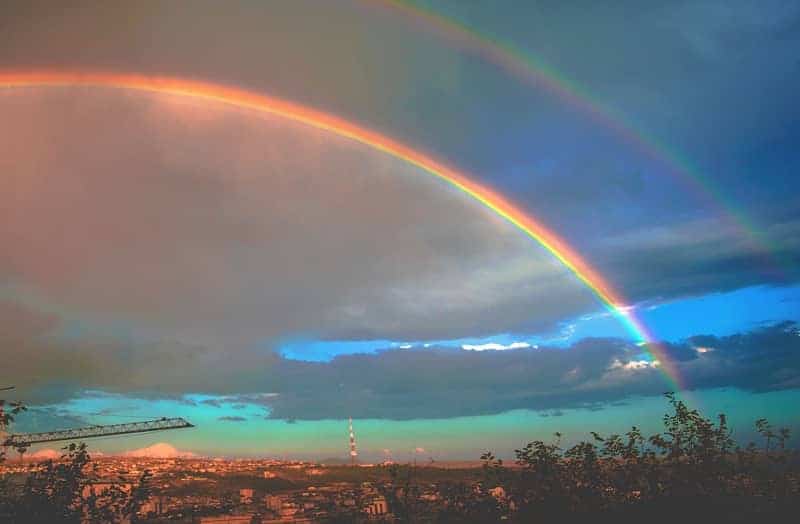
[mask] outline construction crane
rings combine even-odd
[[[2,417],[4,405],[0,404],[0,444],[3,448],[12,447],[20,450],[20,460],[24,450],[31,445],[40,443],[73,440],[149,432],[187,428],[191,428],[195,426],[182,418],[168,418],[164,417],[152,420],[108,425],[96,425],[80,428],[34,433],[6,434],[4,421]],[[0,388],[1,391],[14,389],[14,386]]]
[[[7,437],[7,445],[19,448],[23,448],[35,444],[49,442],[73,440],[147,432],[195,427],[183,418],[162,418],[155,420],[107,425],[98,425],[72,429],[35,433],[12,434]]]

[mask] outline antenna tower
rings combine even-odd
[[[357,452],[353,424],[352,418],[349,418],[349,440],[351,465],[354,466],[356,465],[358,453]]]

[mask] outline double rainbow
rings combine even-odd
[[[681,389],[677,370],[662,348],[656,342],[611,284],[561,238],[529,213],[525,212],[504,197],[489,188],[474,181],[471,176],[447,166],[428,155],[384,135],[349,122],[334,115],[280,99],[237,88],[171,77],[99,72],[0,72],[0,88],[61,87],[79,86],[124,89],[189,97],[222,103],[245,109],[276,115],[353,140],[407,162],[457,188],[512,224],[547,250],[591,290],[608,310],[620,320],[636,341],[659,362],[660,366],[675,389]]]
[[[538,90],[544,90],[612,132],[629,146],[662,167],[726,223],[764,263],[765,273],[775,274],[780,277],[795,271],[791,264],[776,254],[775,246],[770,246],[764,236],[746,215],[705,177],[685,156],[681,156],[662,142],[644,133],[618,112],[604,105],[574,82],[540,58],[486,33],[479,32],[455,19],[409,0],[363,0],[367,6],[373,4],[402,16],[440,36],[462,51],[470,53],[501,69],[508,74]]]

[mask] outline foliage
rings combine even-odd
[[[732,521],[798,507],[798,473],[796,457],[784,447],[790,435],[787,429],[774,430],[764,418],[756,422],[756,428],[765,441],[763,452],[751,444],[743,448],[736,446],[725,415],[718,415],[716,422],[705,418],[696,410],[690,409],[671,392],[666,397],[671,409],[663,418],[663,431],[646,439],[636,426],[623,435],[602,436],[592,432],[592,441],[581,442],[565,450],[560,445],[561,434],[557,434],[552,442],[534,441],[515,451],[517,468],[503,468],[491,454],[483,455],[487,470],[498,484],[504,486],[509,502],[509,519],[522,522],[555,517],[597,517],[604,515],[618,519],[667,518],[699,520],[703,518]]]
[[[393,508],[395,514],[402,522],[420,522],[424,517],[423,513],[425,509],[421,499],[422,492],[417,477],[417,467],[409,465],[405,467],[395,464],[389,467],[391,480],[389,486],[384,492],[389,507]]]
[[[774,429],[764,418],[756,421],[756,429],[763,439],[763,446],[737,447],[725,416],[720,414],[715,421],[704,418],[698,411],[690,409],[671,392],[666,397],[671,410],[662,419],[663,431],[646,438],[637,426],[624,433],[605,436],[592,432],[592,439],[564,449],[557,432],[552,441],[535,440],[515,451],[516,463],[509,468],[490,451],[483,455],[483,480],[473,485],[453,485],[440,488],[441,501],[435,512],[421,504],[411,474],[396,477],[390,491],[401,494],[390,499],[390,507],[401,522],[520,522],[593,520],[631,522],[646,519],[658,521],[676,520],[726,522],[749,521],[755,518],[800,510],[800,474],[797,456],[785,448],[790,435],[787,429]]]
[[[0,398],[0,439],[4,440],[0,444],[0,464],[5,460],[6,447],[10,444],[5,440],[6,436],[1,431],[4,428],[8,428],[14,420],[15,417],[27,409],[25,406],[18,402],[9,402]]]

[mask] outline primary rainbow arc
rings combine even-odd
[[[449,167],[426,154],[379,133],[360,126],[336,116],[291,102],[238,88],[172,77],[99,72],[28,71],[19,72],[0,72],[0,88],[61,87],[96,87],[125,89],[197,98],[276,115],[345,137],[405,161],[457,188],[512,224],[547,250],[592,291],[608,310],[618,318],[633,336],[659,363],[666,376],[678,390],[681,386],[675,365],[649,333],[644,325],[633,313],[620,293],[561,238],[532,216],[513,204],[506,198],[461,172]]]

